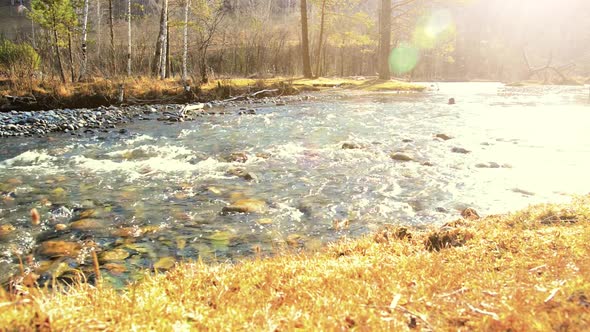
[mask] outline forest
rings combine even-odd
[[[147,76],[164,78],[175,77],[194,84],[207,82],[211,78],[237,77],[316,76],[369,76],[391,74],[400,79],[416,81],[457,81],[480,80],[509,82],[530,79],[560,83],[584,82],[590,71],[590,3],[569,1],[535,7],[534,2],[446,0],[363,1],[355,0],[175,0],[108,0],[20,0],[3,0],[0,15],[5,23],[0,23],[4,37],[0,51],[0,69],[3,75],[17,81],[27,78],[59,80],[64,83],[100,78],[112,78]],[[384,63],[392,50],[412,59],[398,68]],[[302,33],[302,21],[307,23]]]

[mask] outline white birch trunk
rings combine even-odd
[[[127,0],[127,10],[128,36],[127,63],[127,76],[131,76],[132,63],[131,56],[132,46],[131,48],[132,43],[132,39],[131,20],[131,0]]]
[[[184,22],[183,43],[182,69],[182,79],[186,89],[187,85],[188,73],[187,67],[188,55],[188,22],[189,18],[190,0],[185,0]]]
[[[86,79],[87,65],[88,56],[87,53],[87,28],[88,24],[89,6],[89,0],[84,0],[83,26],[82,29],[82,46],[81,44],[82,52],[82,61],[80,71],[79,80],[82,81]]]
[[[159,62],[160,75],[160,79],[164,79],[166,75],[166,62],[167,56],[166,52],[167,48],[167,42],[166,34],[168,23],[168,0],[164,0],[163,4],[162,15],[160,30],[160,34],[161,50]]]
[[[97,33],[97,55],[99,59],[101,54],[102,33],[102,22],[101,24],[102,19],[101,4],[101,0],[97,0],[96,3],[97,8],[96,9],[97,21],[96,19],[97,25],[96,29]]]

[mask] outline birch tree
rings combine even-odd
[[[109,17],[110,39],[110,47],[112,72],[113,76],[117,74],[116,58],[115,51],[115,46],[114,25],[114,17],[113,4],[113,0],[109,0]]]
[[[155,69],[155,74],[159,76],[160,79],[164,79],[166,75],[166,61],[167,53],[166,55],[167,45],[167,33],[168,21],[167,23],[168,15],[168,0],[163,0],[160,19],[160,28],[158,37],[156,45],[156,51],[154,59]]]
[[[189,16],[190,6],[191,0],[185,0],[184,17],[183,43],[182,67],[182,80],[186,91],[188,88],[188,72],[187,68],[188,54],[188,32]]]
[[[86,79],[87,63],[88,59],[87,50],[87,28],[88,24],[89,6],[89,0],[84,0],[83,24],[82,29],[82,46],[81,44],[82,60],[80,70],[79,80],[82,81]]]
[[[311,68],[310,58],[309,53],[309,41],[308,30],[307,7],[307,0],[301,0],[300,4],[301,22],[302,46],[303,69],[304,77],[308,78],[312,78],[313,76]]]
[[[127,18],[128,27],[127,55],[127,76],[131,77],[132,61],[131,57],[132,47],[132,40],[131,19],[131,0],[127,0]]]
[[[380,38],[379,61],[379,78],[385,80],[389,80],[391,77],[389,65],[389,56],[391,44],[391,21],[392,5],[391,0],[381,0],[381,6],[379,22],[380,29]]]

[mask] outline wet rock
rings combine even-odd
[[[122,227],[124,228],[119,228],[112,231],[111,233],[113,236],[120,237],[139,237],[143,235],[145,233],[138,227]]]
[[[438,135],[437,133],[435,137],[446,141],[447,140],[449,140],[453,138],[453,137],[443,133],[439,133]]]
[[[342,149],[362,149],[363,147],[363,146],[357,143],[346,142],[342,144]]]
[[[524,195],[527,196],[534,196],[535,194],[536,193],[519,188],[514,188],[510,190],[515,193],[519,193]]]
[[[76,257],[79,253],[82,247],[79,243],[73,242],[54,240],[56,241],[48,241],[41,243],[38,249],[39,254],[50,257]]]
[[[461,212],[461,216],[465,219],[468,220],[472,220],[472,221],[480,219],[480,217],[476,210],[472,208],[466,208]]]
[[[16,228],[11,224],[2,224],[4,225],[0,225],[0,237],[6,236],[10,234],[15,231]]]
[[[451,150],[453,153],[466,154],[470,153],[471,151],[464,148],[457,147],[453,147]]]
[[[267,205],[264,201],[255,199],[240,199],[228,206],[227,206],[222,209],[222,213],[226,214],[233,213],[265,213],[267,209]]]
[[[102,266],[110,272],[116,274],[121,274],[127,271],[127,269],[125,265],[117,263],[107,263]]]
[[[482,163],[476,164],[475,168],[487,168],[494,169],[502,167],[497,163],[493,162],[488,162],[490,163]]]
[[[74,222],[70,224],[71,229],[82,231],[88,231],[102,229],[106,226],[104,224],[101,220],[97,219],[87,218],[86,219],[82,219]]]
[[[244,152],[235,152],[223,158],[226,162],[230,162],[245,163],[248,159],[248,157],[246,153]]]
[[[55,228],[56,231],[63,231],[69,228],[68,227],[68,226],[64,224],[58,223],[60,224],[56,224],[54,228]]]
[[[155,270],[170,270],[175,265],[176,261],[173,257],[163,257],[158,260],[153,266]]]
[[[271,155],[270,153],[260,152],[258,153],[256,153],[256,157],[263,159],[268,159],[272,156]]]
[[[115,249],[101,253],[99,256],[100,261],[119,261],[124,260],[130,256],[130,254],[127,250],[120,248],[115,248]]]
[[[394,153],[389,156],[393,159],[393,160],[406,162],[413,161],[414,159],[408,155],[403,153]]]
[[[31,224],[32,224],[36,226],[40,224],[41,224],[41,217],[39,214],[39,210],[38,212],[36,208],[32,208],[31,211]]]
[[[226,174],[239,177],[247,181],[257,181],[258,179],[256,175],[252,173],[250,173],[243,169],[239,168],[230,168],[226,173]]]
[[[264,218],[257,220],[257,223],[261,225],[268,225],[273,223],[273,220],[269,218]]]

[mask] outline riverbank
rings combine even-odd
[[[383,81],[363,78],[353,79],[334,78],[302,79],[231,79],[215,81],[208,84],[192,88],[191,92],[185,92],[179,81],[140,78],[132,82],[121,85],[124,90],[119,91],[118,86],[112,82],[103,80],[89,83],[47,86],[43,90],[41,84],[31,96],[19,97],[10,97],[15,91],[0,90],[0,95],[9,97],[4,97],[5,112],[0,112],[0,137],[15,136],[43,136],[52,132],[68,132],[74,134],[92,134],[99,131],[107,131],[123,123],[146,119],[155,119],[174,122],[187,121],[199,116],[230,112],[227,108],[237,108],[250,114],[254,112],[253,105],[281,105],[310,98],[302,93],[336,88],[355,89],[371,91],[422,91],[426,87],[397,81]],[[185,105],[192,105],[192,114],[185,112]],[[117,93],[124,93],[123,102],[117,100]]]
[[[206,84],[189,84],[186,90],[182,81],[175,79],[161,80],[149,77],[136,77],[138,78],[106,79],[95,79],[88,82],[70,83],[64,84],[58,81],[26,82],[0,81],[0,111],[31,111],[55,109],[94,108],[98,107],[161,104],[181,104],[199,102],[208,102],[227,99],[238,96],[250,96],[254,97],[295,95],[307,91],[316,91],[333,87],[362,89],[377,91],[422,91],[425,87],[420,85],[397,81],[384,81],[373,78],[318,78],[314,79],[296,78],[268,78],[264,79],[232,78],[213,80]],[[256,95],[259,91],[265,91],[265,93]]]
[[[582,331],[590,324],[590,196],[575,198],[571,204],[534,206],[518,212],[479,219],[475,213],[464,213],[464,218],[446,224],[442,228],[424,231],[393,226],[361,239],[340,242],[316,253],[286,253],[270,258],[245,260],[237,264],[182,263],[166,274],[151,275],[121,292],[107,286],[79,284],[64,292],[51,292],[20,284],[13,293],[0,292],[0,325],[11,330],[49,329],[54,330],[207,330],[334,330],[345,329],[402,331],[415,329],[441,331],[474,330],[559,330]]]

